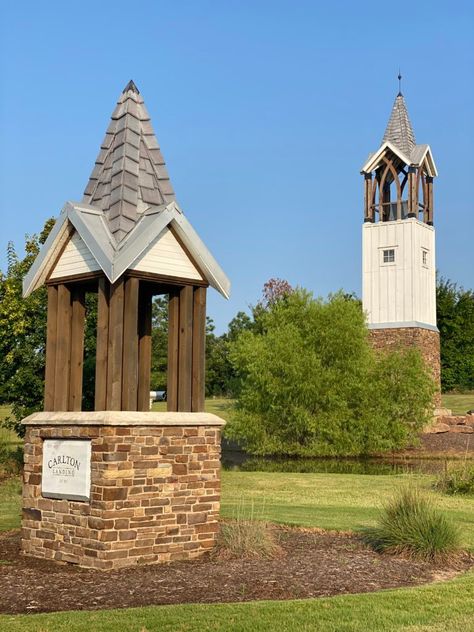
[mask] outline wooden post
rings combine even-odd
[[[109,305],[109,324],[108,347],[107,388],[107,395],[106,410],[121,410],[122,398],[122,371],[123,349],[123,328],[124,306],[124,279],[122,277],[111,286]]]
[[[104,277],[100,277],[98,284],[98,302],[96,358],[95,389],[95,410],[106,410],[107,402],[107,381],[108,337],[109,315],[109,302],[110,282]]]
[[[192,343],[193,321],[193,290],[192,286],[183,286],[180,291],[179,328],[179,367],[178,390],[178,410],[185,412],[191,411],[192,396]]]
[[[140,285],[139,298],[139,326],[138,349],[138,411],[149,411],[150,376],[151,370],[152,334],[152,299],[153,295],[151,289],[143,283]]]
[[[372,196],[372,173],[368,174],[366,173],[364,177],[364,222],[373,222]]]
[[[205,405],[205,353],[206,331],[206,288],[202,287],[195,287],[193,294],[193,330],[192,353],[192,412],[203,412]]]
[[[69,389],[71,346],[71,293],[69,287],[64,284],[58,284],[57,332],[56,357],[54,395],[54,411],[67,411],[69,404]]]
[[[72,313],[71,336],[70,378],[69,397],[68,411],[80,411],[82,407],[83,362],[84,358],[84,336],[85,314],[85,291],[84,287],[78,286],[73,286],[72,293]]]
[[[414,167],[408,167],[408,183],[409,189],[408,206],[409,210],[408,217],[412,217],[417,218],[418,214],[418,176]]]
[[[179,289],[177,288],[170,291],[169,296],[168,321],[168,358],[167,381],[167,411],[178,411],[178,381],[179,359],[179,326],[180,296]]]
[[[58,292],[57,286],[48,286],[47,324],[46,354],[45,367],[44,411],[54,411],[55,380],[56,358],[57,324]]]
[[[122,410],[137,410],[138,398],[138,313],[139,291],[139,279],[132,277],[125,279],[124,288],[123,359],[122,370]]]
[[[427,206],[428,210],[427,215],[427,222],[429,225],[433,225],[434,209],[434,194],[433,181],[433,177],[427,175],[426,179],[428,194]]]

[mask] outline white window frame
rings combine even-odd
[[[391,246],[389,247],[385,246],[380,248],[381,254],[380,253],[381,261],[381,265],[384,266],[391,266],[396,265],[397,255],[397,247],[395,246]],[[385,253],[389,253],[390,252],[394,253],[393,254],[393,260],[389,261],[385,261]]]
[[[422,253],[422,266],[428,268],[429,266],[429,250],[426,248],[422,247],[421,251]]]

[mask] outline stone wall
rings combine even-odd
[[[220,426],[224,423],[219,419],[220,424],[169,426],[56,424],[28,425],[25,440],[25,460],[23,497],[22,550],[27,555],[107,570],[142,563],[155,563],[194,558],[213,547],[217,535],[220,500]],[[92,450],[90,502],[50,499],[41,496],[43,439],[72,438],[91,439]],[[75,413],[76,417],[87,413]]]
[[[440,338],[439,333],[428,329],[416,327],[398,328],[370,329],[369,336],[372,346],[376,349],[382,349],[393,350],[402,347],[419,349],[426,364],[430,369],[438,389],[435,399],[435,407],[441,406],[441,398],[440,394],[441,388],[440,342]]]

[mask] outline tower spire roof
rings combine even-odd
[[[137,87],[131,79],[123,90],[114,111],[98,156],[83,197],[83,202],[103,211],[108,221],[109,227],[117,242],[121,241],[133,228],[144,212],[152,207],[170,203],[175,197],[163,157],[150,121],[150,117]]]
[[[416,144],[415,137],[410,119],[408,113],[405,100],[400,90],[396,97],[383,139],[382,143],[389,141],[405,154],[406,156],[410,156]]]

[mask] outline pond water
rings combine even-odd
[[[317,473],[361,474],[374,475],[393,475],[407,473],[439,474],[447,468],[450,463],[457,461],[453,459],[426,458],[422,459],[410,458],[352,458],[311,458],[305,459],[301,458],[253,457],[241,451],[224,449],[222,455],[223,470],[256,472]]]

